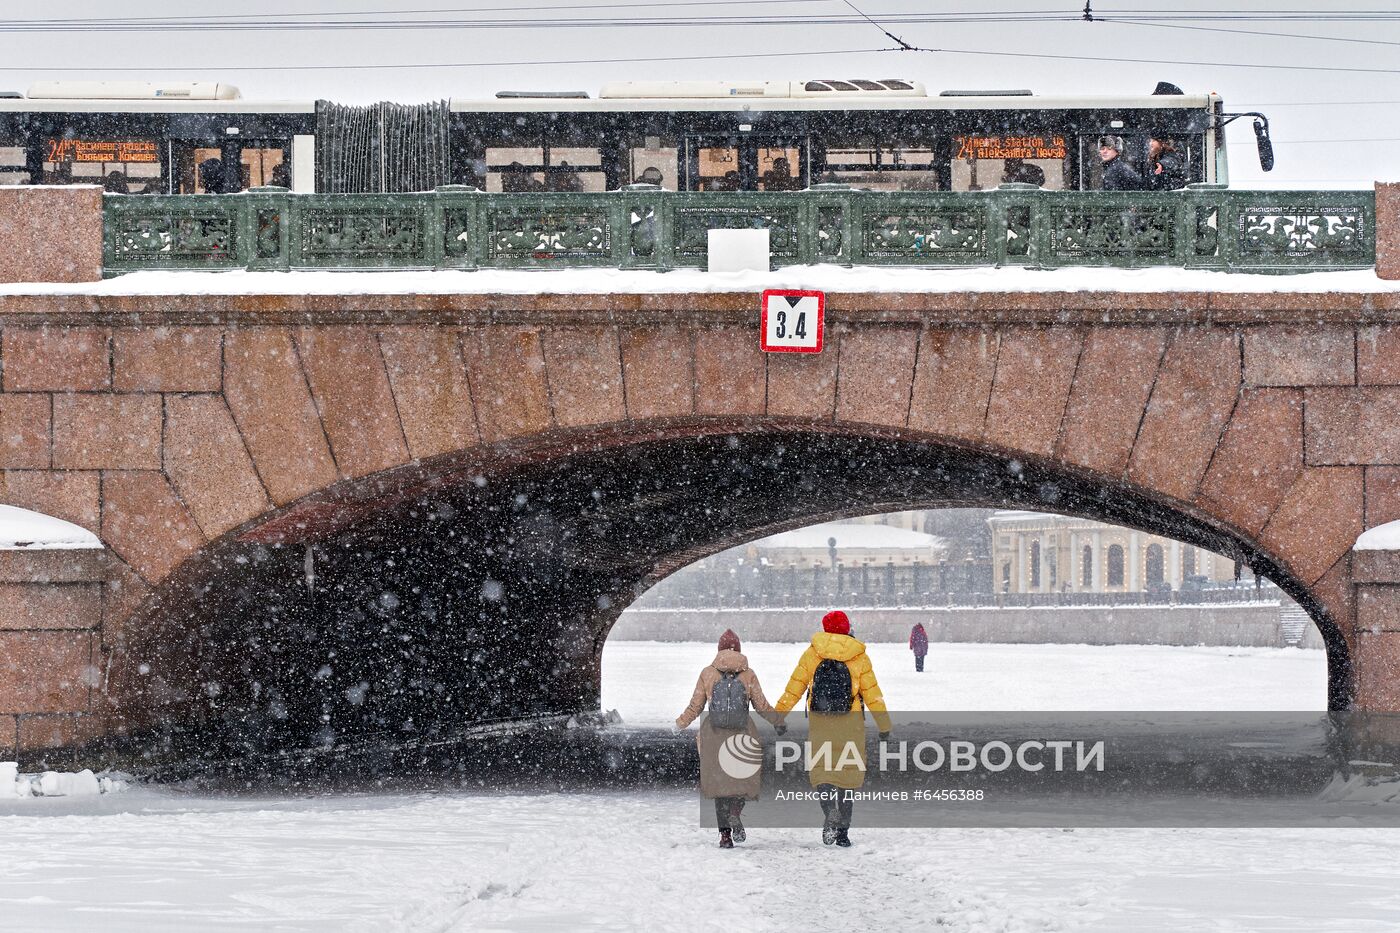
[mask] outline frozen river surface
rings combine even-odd
[[[983,931],[1028,930],[1390,931],[1400,926],[1400,832],[1392,830],[855,830],[851,851],[824,848],[813,830],[762,830],[732,853],[714,848],[713,831],[697,828],[694,797],[674,790],[536,795],[452,791],[431,794],[339,795],[300,799],[190,797],[163,790],[142,789],[93,800],[46,799],[4,804],[0,814],[5,870],[0,873],[0,929],[80,931],[641,931],[842,929]],[[929,672],[917,676],[898,646],[874,646],[874,662],[887,691],[905,708],[995,709],[1142,708],[1215,709],[1319,709],[1324,678],[1321,654],[1296,650],[936,645]],[[709,645],[620,643],[606,650],[605,703],[637,723],[665,721],[685,702]],[[769,693],[777,693],[797,652],[792,646],[751,645],[749,651]]]

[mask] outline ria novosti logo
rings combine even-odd
[[[980,770],[995,773],[1014,768],[1024,772],[1105,771],[1105,743],[1064,740],[1020,742],[1015,747],[1004,741],[986,742],[952,741],[945,744],[936,741],[881,743],[875,763],[879,772],[966,772]],[[807,771],[816,769],[868,771],[869,765],[861,745],[854,742],[811,743],[780,740],[775,743],[775,771],[780,773],[793,764]],[[736,780],[747,780],[760,772],[765,752],[761,741],[748,733],[736,733],[725,739],[717,751],[718,764],[725,774]]]
[[[717,755],[719,765],[726,775],[737,780],[746,780],[752,778],[760,771],[763,761],[763,746],[759,739],[745,732],[740,732],[726,738],[719,748]]]

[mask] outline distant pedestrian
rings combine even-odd
[[[914,655],[916,672],[922,672],[929,645],[928,638],[925,628],[921,623],[916,623],[910,633],[909,646]]]
[[[851,846],[848,834],[854,802],[842,792],[863,787],[865,772],[865,708],[874,715],[882,744],[889,739],[891,723],[881,691],[863,643],[852,637],[849,619],[842,610],[828,612],[822,619],[823,632],[816,633],[795,668],[785,691],[776,706],[779,713],[789,712],[806,693],[808,697],[810,764],[808,781],[818,792],[825,817],[822,838],[825,845]],[[848,763],[854,757],[859,763]]]
[[[1144,184],[1141,175],[1130,166],[1123,157],[1124,145],[1122,137],[1109,135],[1101,137],[1099,141],[1099,151],[1103,166],[1102,189],[1106,191],[1120,191],[1143,190]]]
[[[787,728],[766,698],[757,679],[740,650],[741,644],[736,633],[727,629],[718,641],[718,652],[713,662],[702,670],[689,704],[675,722],[677,729],[686,729],[708,705],[709,713],[697,732],[697,746],[701,760],[700,789],[702,797],[714,800],[721,848],[733,848],[734,842],[743,842],[747,836],[741,817],[745,801],[757,799],[761,790],[762,770],[757,770],[748,778],[735,778],[722,767],[717,767],[721,746],[737,735],[751,736],[753,748],[758,748],[758,734],[749,712],[750,705],[773,724],[780,734]]]

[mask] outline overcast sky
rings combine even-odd
[[[0,88],[26,89],[35,80],[215,80],[237,84],[248,99],[425,100],[446,97],[488,97],[499,89],[597,89],[605,81],[648,79],[801,79],[817,77],[910,77],[931,88],[1029,88],[1039,93],[1149,93],[1159,80],[1170,80],[1189,92],[1217,91],[1231,110],[1262,110],[1270,116],[1279,164],[1269,176],[1259,171],[1247,119],[1232,128],[1232,185],[1368,187],[1374,179],[1400,181],[1400,20],[1358,22],[1287,20],[1192,19],[1163,26],[1121,21],[1150,9],[1166,13],[1337,14],[1315,0],[1180,0],[1168,6],[1135,1],[1093,4],[1097,22],[1078,20],[1082,6],[1000,0],[985,6],[966,0],[852,0],[860,10],[878,22],[892,14],[1016,11],[1064,14],[1067,22],[889,23],[886,28],[908,44],[945,51],[875,51],[895,44],[872,24],[591,26],[587,27],[262,30],[0,31]],[[24,6],[25,18],[0,22],[0,30],[27,20],[219,16],[301,23],[381,16],[478,23],[485,19],[642,18],[854,15],[845,0],[764,0],[603,4],[595,0],[400,0],[401,11],[387,0],[243,0],[239,3],[53,0]],[[1396,2],[1349,0],[1343,10],[1395,14]],[[1120,62],[1028,57],[1036,55],[1128,59]],[[559,60],[615,60],[607,63],[531,64]],[[754,56],[704,61],[696,56]]]

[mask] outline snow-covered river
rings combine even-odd
[[[715,849],[712,831],[698,828],[694,796],[677,790],[503,795],[476,792],[335,795],[301,799],[197,798],[146,788],[96,799],[38,799],[4,804],[1,814],[0,929],[60,931],[641,931],[842,929],[983,931],[1052,930],[1378,931],[1395,929],[1400,915],[1400,832],[1388,830],[854,830],[851,851],[823,848],[814,830],[757,830],[734,852]],[[1321,707],[1325,674],[1321,653],[1298,650],[1042,646],[935,646],[927,673],[917,675],[899,646],[874,646],[871,653],[886,691],[904,708],[997,709],[1315,709]],[[604,701],[633,723],[660,723],[679,711],[712,649],[709,645],[617,643],[606,649]],[[749,645],[747,650],[770,695],[778,692],[798,650],[790,645]]]

